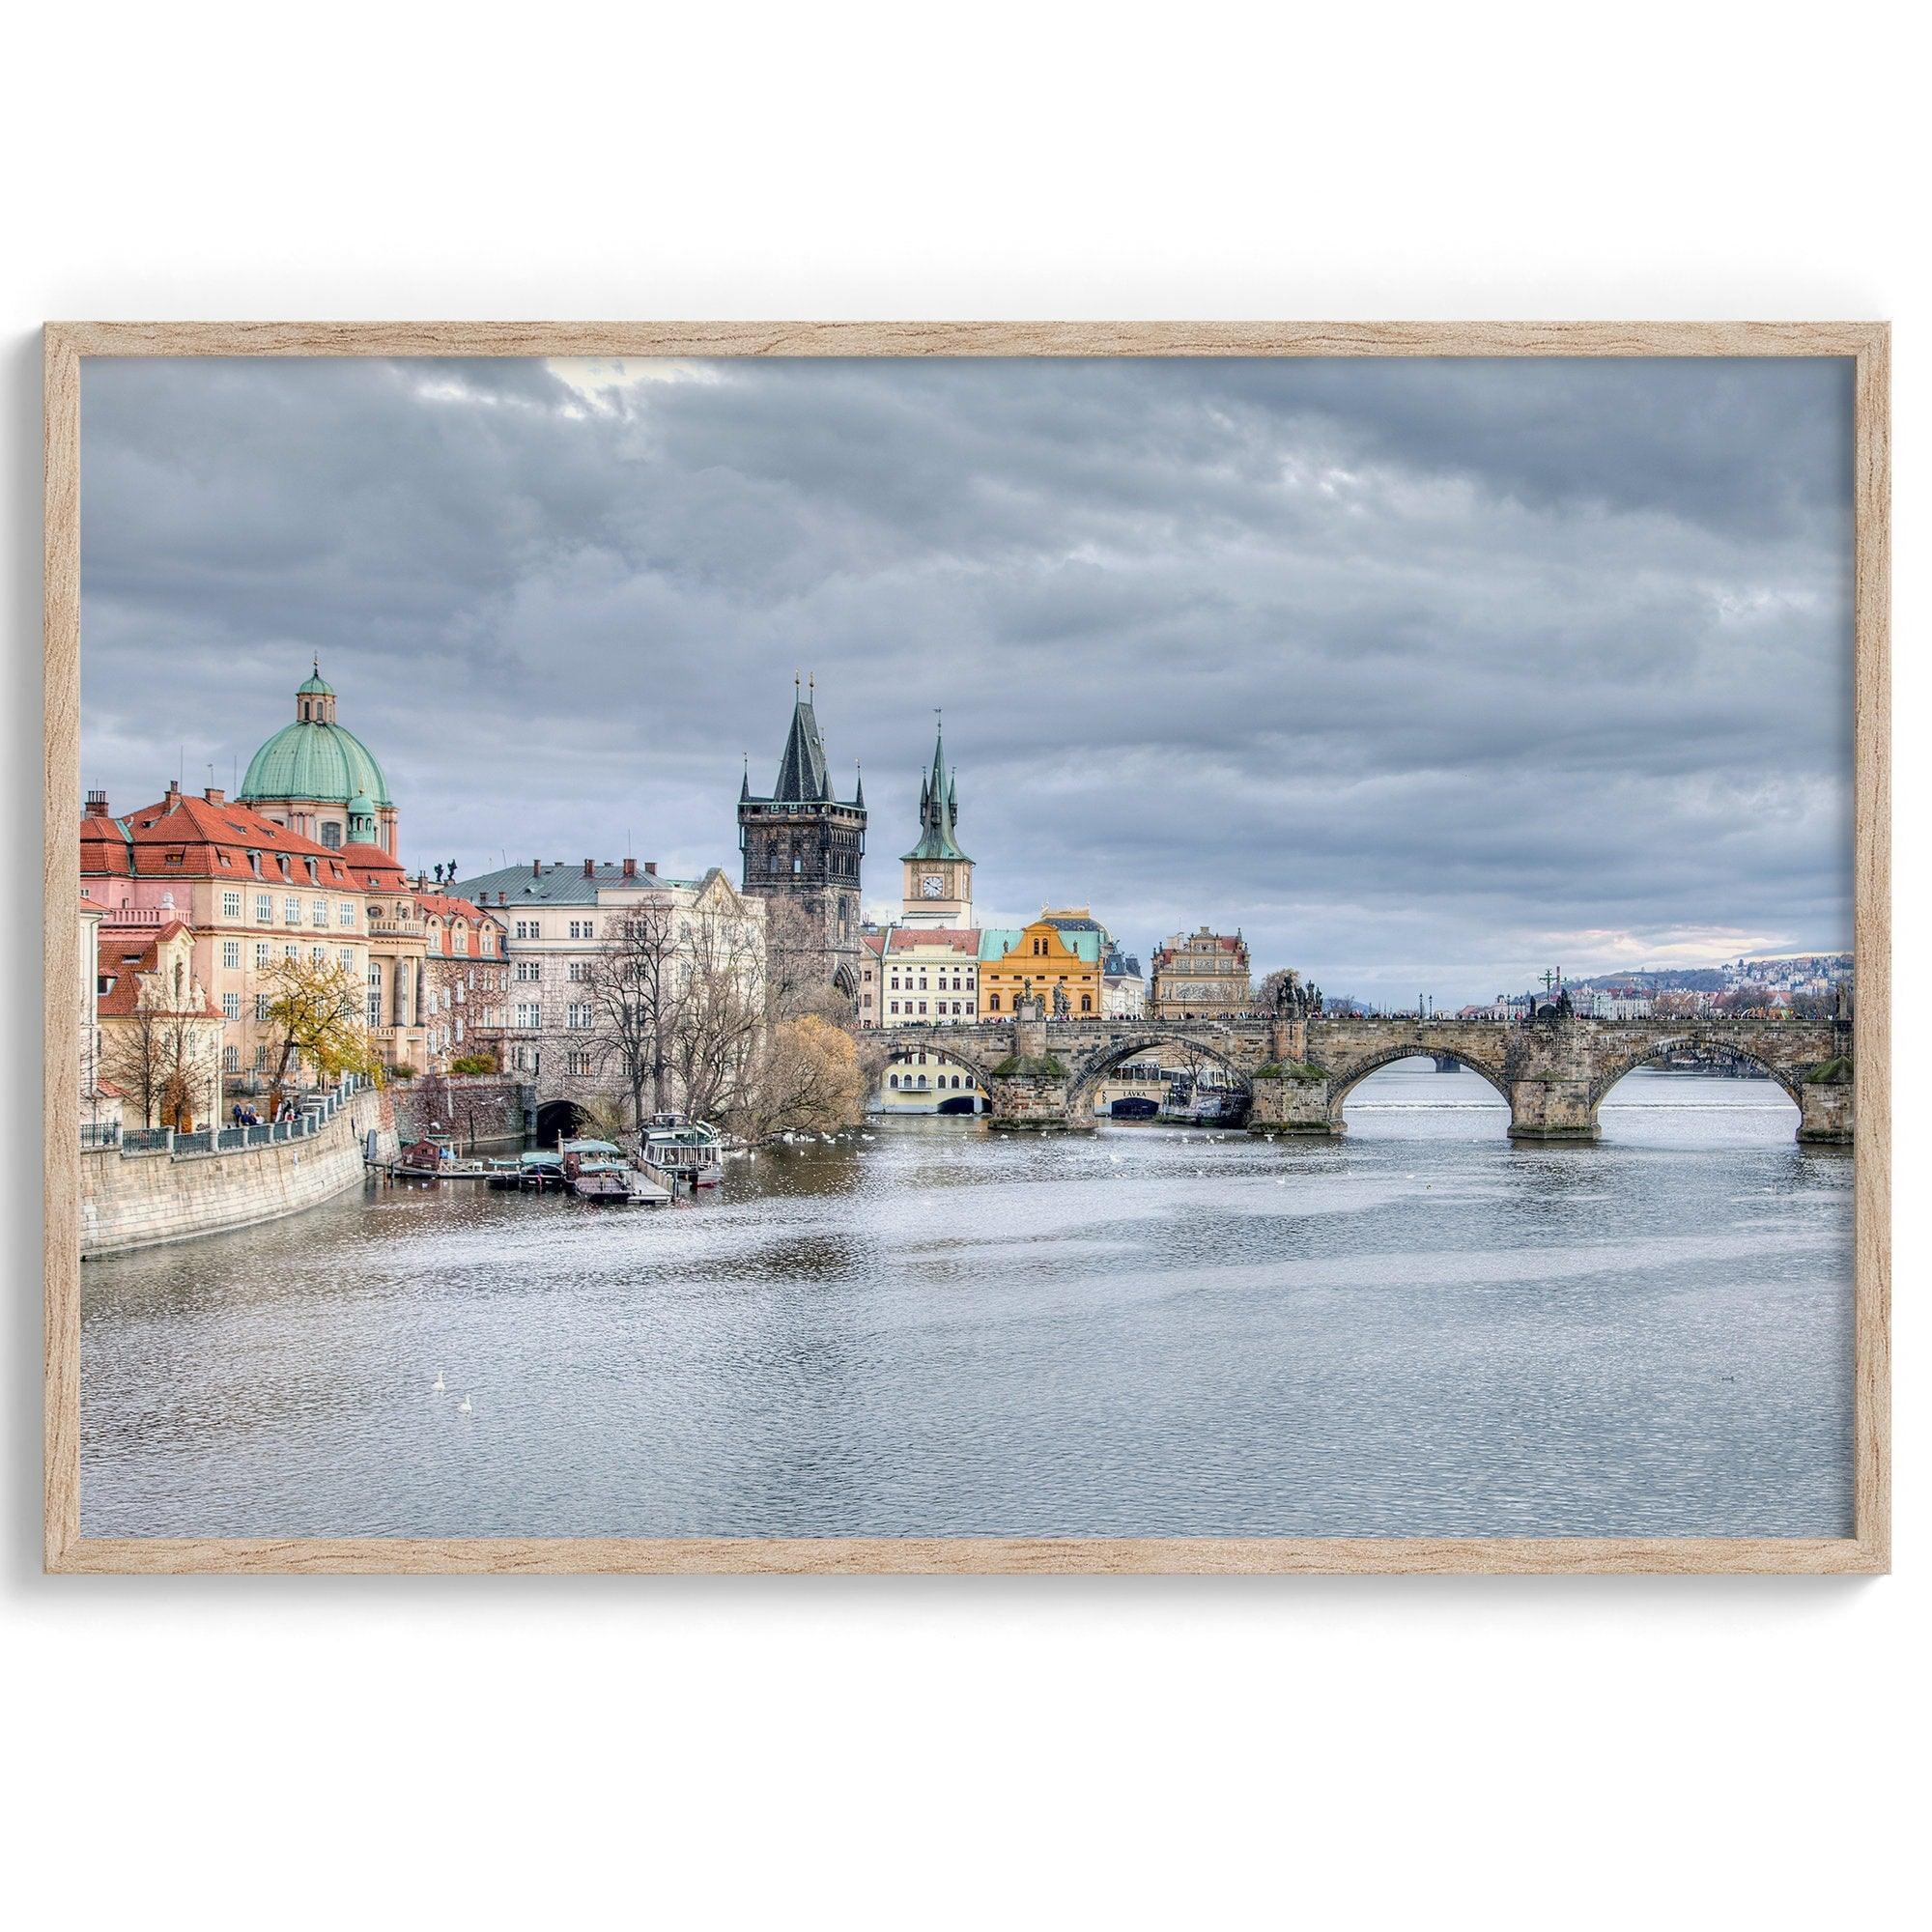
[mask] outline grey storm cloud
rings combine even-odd
[[[982,915],[1021,920],[1047,903],[1088,903],[1134,952],[1181,925],[1242,926],[1262,966],[1294,962],[1330,989],[1388,998],[1483,998],[1556,963],[1576,973],[1849,943],[1851,399],[1849,367],[1830,360],[926,360],[605,365],[506,360],[91,361],[83,384],[83,769],[122,810],[151,800],[170,776],[221,783],[290,713],[313,652],[390,778],[411,863],[646,856],[680,873],[736,862],[733,810],[743,753],[760,789],[775,771],[796,671],[812,673],[834,766],[867,771],[868,903],[892,905],[941,705]]]

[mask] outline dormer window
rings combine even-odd
[[[262,872],[261,853],[257,850],[249,850],[247,857],[251,871],[255,877],[260,877]]]

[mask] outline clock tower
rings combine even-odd
[[[945,766],[942,732],[937,732],[930,773],[922,781],[920,839],[903,858],[903,907],[900,923],[910,927],[931,929],[970,929],[973,925],[972,884],[973,863],[956,844],[956,774],[949,778]]]

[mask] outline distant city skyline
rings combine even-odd
[[[680,875],[738,867],[734,809],[745,757],[756,791],[776,773],[796,674],[811,676],[835,783],[866,772],[867,912],[892,916],[940,707],[983,923],[1021,925],[1044,905],[1088,904],[1129,952],[1201,924],[1246,933],[1258,974],[1291,963],[1332,992],[1385,1002],[1485,1000],[1558,964],[1575,978],[1850,946],[1850,377],[1829,360],[1696,361],[442,362],[90,361],[83,400],[83,777],[124,812],[184,783],[229,785],[318,655],[349,726],[379,755],[402,811],[409,868],[639,857]]]

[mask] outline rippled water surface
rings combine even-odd
[[[1597,1147],[1511,1147],[1500,1103],[1479,1079],[1410,1061],[1365,1083],[1350,1099],[1347,1141],[1305,1145],[1148,1125],[1072,1139],[997,1138],[967,1120],[899,1122],[732,1163],[723,1197],[666,1212],[603,1210],[468,1189],[371,1191],[264,1228],[86,1265],[83,1275],[83,1526],[88,1534],[1850,1534],[1851,1161],[1795,1147],[1796,1111],[1771,1083],[1638,1073],[1615,1090]]]

